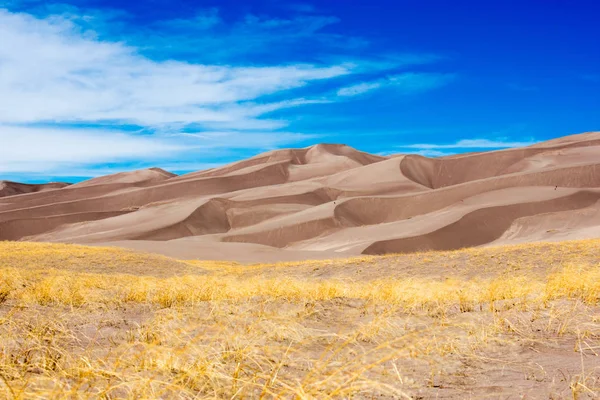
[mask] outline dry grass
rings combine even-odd
[[[495,248],[245,266],[226,262],[181,261],[119,249],[50,244],[0,242],[0,398],[300,398],[428,398],[437,396],[483,398],[529,393],[529,398],[595,398],[600,396],[600,240],[589,240],[550,244],[534,244]]]

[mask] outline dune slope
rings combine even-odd
[[[60,189],[65,187],[69,185],[68,183],[58,182],[53,182],[45,184],[27,184],[9,181],[0,180],[0,198],[3,197],[13,196],[22,194],[33,193],[37,193],[56,189]]]
[[[494,244],[600,237],[600,132],[591,132],[557,139],[524,148],[450,156],[433,159],[415,155],[376,156],[343,145],[321,144],[301,149],[276,150],[218,168],[178,176],[157,168],[110,175],[68,186],[64,184],[28,185],[0,181],[0,240],[17,240],[115,245],[162,253],[177,257],[250,261],[343,257],[351,255],[453,249]]]

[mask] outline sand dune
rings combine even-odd
[[[176,175],[167,171],[157,168],[150,168],[148,169],[118,173],[101,177],[91,179],[72,185],[71,188],[78,188],[99,185],[104,185],[127,184],[133,186],[146,186],[162,182],[163,181],[176,176]]]
[[[60,189],[65,187],[69,185],[68,183],[57,182],[53,182],[45,184],[26,184],[9,181],[4,181],[0,180],[0,198],[3,197],[13,196],[22,194],[33,193],[37,193],[56,189]]]
[[[269,261],[443,249],[545,240],[560,240],[600,236],[600,132],[591,132],[557,139],[523,148],[458,155],[433,159],[415,155],[397,155],[386,157],[368,154],[343,145],[321,144],[301,149],[276,150],[222,167],[178,176],[157,168],[114,174],[71,185],[57,183],[34,185],[0,182],[0,240],[22,240],[116,245],[161,253],[176,257],[252,261]]]

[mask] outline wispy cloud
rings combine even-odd
[[[0,36],[4,38],[0,53],[2,72],[0,76],[0,123],[26,123],[42,121],[99,120],[117,120],[149,126],[171,123],[232,122],[260,117],[261,109],[252,104],[245,108],[243,102],[256,99],[262,96],[306,85],[313,81],[341,76],[350,72],[346,67],[337,65],[318,66],[314,65],[291,65],[268,67],[235,67],[195,64],[174,61],[156,62],[136,54],[136,49],[118,43],[104,42],[88,38],[76,29],[70,21],[55,17],[39,19],[23,14],[12,14],[0,11]],[[277,103],[282,107],[295,103]]]
[[[254,63],[259,58],[262,64],[275,65],[283,63],[303,62],[308,48],[312,57],[321,58],[333,55],[348,55],[348,50],[365,49],[369,43],[361,38],[342,35],[327,29],[340,23],[340,19],[334,16],[296,11],[294,15],[274,17],[260,14],[229,15],[225,19],[215,8],[198,11],[192,19],[168,19],[149,22],[132,30],[127,26],[107,27],[116,36],[142,49],[144,54],[154,58],[167,58],[206,63]]]
[[[388,87],[406,94],[417,93],[435,89],[445,85],[452,81],[456,77],[452,74],[426,73],[404,73],[368,82],[364,82],[339,89],[337,92],[337,96],[350,97],[360,95],[372,91]]]
[[[305,10],[302,14],[286,18],[273,18],[248,14],[233,22],[225,20],[216,8],[200,10],[190,18],[155,21],[134,33],[118,24],[119,11],[112,11],[105,15],[69,7],[54,7],[58,13],[49,15],[14,12],[0,8],[0,138],[1,146],[0,173],[46,173],[50,176],[73,175],[73,171],[105,171],[109,163],[115,168],[151,164],[172,165],[175,158],[178,166],[216,165],[217,156],[241,150],[260,151],[317,140],[318,135],[290,130],[290,121],[272,114],[290,108],[334,102],[388,85],[410,92],[429,90],[449,77],[435,74],[390,73],[387,79],[361,82],[363,78],[399,68],[435,62],[440,58],[430,54],[378,55],[363,59],[345,56],[339,50],[353,46],[352,39],[322,31],[340,21],[335,17],[318,15]],[[289,57],[291,48],[316,43],[319,50],[311,54],[308,61]],[[254,60],[263,60],[261,51],[276,53],[278,48],[287,48],[278,58],[266,58],[260,63],[244,61],[244,54],[252,54]],[[207,157],[200,164],[194,161],[200,154]],[[210,62],[214,56],[221,57],[221,62]],[[309,90],[308,95],[299,95],[298,90]]]
[[[350,97],[355,96],[366,93],[379,88],[383,85],[379,82],[372,82],[368,83],[364,82],[358,84],[346,87],[340,88],[337,92],[338,96],[346,97]]]
[[[41,182],[48,181],[48,177],[52,178],[51,180],[69,181],[73,178],[92,178],[126,171],[121,164],[113,164],[109,165],[88,167],[83,167],[76,165],[71,165],[66,168],[60,169],[50,174],[45,170],[40,170],[28,171],[26,174],[22,173],[12,173],[4,174],[3,177],[7,180],[21,181],[25,179],[31,180],[35,182]],[[160,168],[173,173],[180,174],[186,173],[190,171],[198,171],[216,168],[223,166],[225,162],[217,163],[187,162],[161,163]],[[156,166],[150,163],[138,163],[133,166],[133,169],[143,169]]]
[[[534,144],[534,141],[506,141],[500,140],[478,139],[463,139],[454,143],[448,144],[415,144],[400,146],[403,148],[426,149],[492,149],[507,148],[528,146]]]
[[[64,160],[70,160],[69,164],[106,162],[125,159],[136,160],[191,150],[195,147],[213,148],[216,141],[179,142],[163,134],[192,124],[197,127],[235,130],[230,133],[223,131],[220,138],[221,147],[229,142],[245,144],[248,149],[290,144],[306,139],[306,135],[290,132],[274,135],[253,132],[262,129],[276,130],[286,125],[284,121],[266,119],[264,115],[279,109],[318,103],[325,100],[295,99],[273,102],[258,102],[261,97],[348,74],[351,70],[345,66],[304,64],[258,67],[204,65],[170,61],[153,61],[137,53],[135,48],[120,43],[101,41],[79,29],[71,20],[54,16],[43,18],[0,10],[0,58],[1,62],[0,87],[0,138],[4,155],[0,163],[0,171],[5,172],[46,170],[51,171],[65,166]],[[134,124],[158,134],[151,136],[141,136],[131,132],[102,131],[90,129],[61,129],[59,125],[72,122],[114,125]],[[43,128],[40,123],[55,123],[55,128]]]
[[[112,164],[110,171],[122,170],[126,163],[142,168],[159,165],[163,168],[178,171],[193,170],[222,164],[216,162],[196,161],[197,157],[206,160],[213,159],[215,152],[222,159],[232,158],[238,151],[263,151],[291,145],[299,142],[318,138],[313,134],[306,134],[294,132],[250,131],[232,130],[226,131],[178,132],[166,132],[150,135],[138,135],[123,131],[102,129],[58,128],[42,128],[27,126],[0,126],[0,139],[2,143],[0,150],[0,171],[4,174],[13,174],[25,172],[33,174],[44,173],[55,176],[82,176],[81,172],[94,170],[83,166],[88,165]],[[99,171],[107,171],[106,167],[99,167]],[[95,173],[88,176],[96,176],[101,173]],[[181,154],[189,157],[182,159]],[[190,161],[189,154],[194,154]]]
[[[128,160],[140,160],[149,158],[158,159],[167,159],[177,153],[186,150],[186,146],[182,143],[178,143],[164,138],[151,136],[137,136],[121,132],[102,130],[61,129],[5,126],[0,125],[0,140],[2,144],[0,151],[0,170],[3,174],[22,172],[43,172],[55,174],[61,169],[70,168],[89,163],[104,162],[122,162]]]
[[[184,132],[175,134],[170,136],[186,139],[189,145],[200,147],[204,150],[217,149],[255,149],[270,150],[288,144],[318,138],[318,135],[293,132],[285,132],[279,131],[275,134],[272,132],[248,131],[204,131],[200,132]]]
[[[459,140],[453,143],[442,144],[432,143],[408,144],[395,146],[397,153],[412,154],[416,154],[428,157],[442,157],[467,152],[496,150],[519,147],[529,146],[536,143],[535,141],[512,141],[502,138],[493,140],[487,139],[465,139]]]
[[[429,157],[433,158],[446,156],[454,154],[455,153],[450,152],[446,152],[435,150],[428,149],[426,150],[421,150],[413,152],[411,153],[413,154],[417,154],[425,157]]]
[[[536,143],[535,141],[512,141],[500,139],[493,140],[485,139],[463,139],[453,143],[445,144],[431,144],[426,143],[416,144],[411,144],[396,146],[398,149],[427,156],[442,156],[456,153],[462,150],[483,150],[504,149],[509,148],[529,146]],[[444,150],[451,150],[449,151],[442,151]]]

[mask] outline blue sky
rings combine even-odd
[[[187,1],[160,0],[129,2],[78,0],[57,3],[22,0],[0,0],[0,178],[31,182],[77,180],[118,171],[157,166],[179,173],[212,167],[277,148],[302,147],[321,142],[347,144],[365,151],[383,154],[409,152],[432,156],[512,147],[571,134],[600,129],[600,35],[596,29],[600,5],[593,1],[385,1],[381,0],[289,2],[274,1]]]

